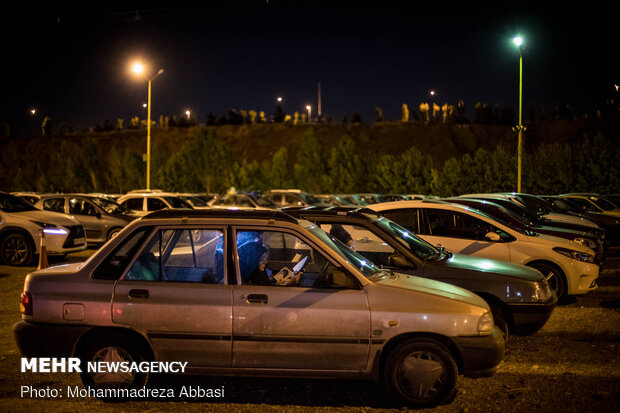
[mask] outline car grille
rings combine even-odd
[[[71,248],[77,245],[73,242],[79,238],[85,239],[85,233],[82,225],[73,225],[69,226],[64,227],[69,231],[67,238],[63,244],[63,248]],[[83,245],[83,242],[76,244],[79,245]]]

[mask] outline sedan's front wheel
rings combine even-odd
[[[390,393],[405,402],[408,406],[417,407],[430,407],[447,402],[455,391],[458,373],[456,362],[452,354],[443,344],[431,339],[415,339],[402,344],[391,353],[385,365],[385,384]]]
[[[0,244],[0,254],[2,259],[7,265],[16,266],[27,266],[32,262],[35,252],[34,247],[30,241],[26,236],[20,233],[14,233],[8,235],[3,238]]]

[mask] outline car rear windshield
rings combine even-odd
[[[396,223],[384,217],[381,217],[375,221],[378,225],[391,234],[399,241],[404,241],[405,246],[417,257],[422,260],[424,260],[433,255],[438,253],[438,250],[430,244]]]
[[[32,211],[37,209],[31,205],[27,202],[15,196],[8,194],[0,194],[0,210],[8,213],[17,212]]]

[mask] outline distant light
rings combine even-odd
[[[282,102],[283,100],[283,98],[279,96],[276,100],[278,101],[276,102]]]
[[[436,91],[434,90],[432,90],[428,93],[432,96],[434,96],[436,93]]]
[[[139,62],[135,62],[132,66],[132,72],[139,75],[140,74],[144,73],[144,71],[145,69],[143,64]]]
[[[147,103],[143,103],[142,107],[143,106],[145,108],[147,108]]]
[[[404,232],[403,235],[404,238],[406,238],[410,235],[409,234],[408,232]]]
[[[30,113],[33,115],[37,114],[36,113],[36,108],[35,110],[34,108],[30,110]],[[617,90],[617,87],[616,88]]]
[[[367,265],[367,261],[363,260],[360,262],[360,263],[362,267],[365,267]]]
[[[188,110],[186,110],[185,113],[188,119],[190,118],[190,111]]]
[[[311,106],[310,105],[306,105],[306,109],[309,110],[311,109]]]
[[[521,47],[523,43],[523,38],[519,36],[517,36],[513,38],[513,40],[514,44],[518,47]]]

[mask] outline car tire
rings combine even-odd
[[[1,259],[5,264],[13,266],[26,266],[32,263],[35,253],[35,249],[33,244],[27,236],[18,232],[5,235],[0,242],[0,255]]]
[[[453,395],[455,391],[458,373],[457,365],[453,355],[444,345],[434,340],[425,338],[410,340],[400,345],[389,355],[385,365],[385,384],[388,391],[395,397],[404,402],[409,406],[419,408],[435,406],[447,402]]]
[[[559,300],[565,299],[567,294],[566,293],[567,288],[565,279],[564,275],[560,269],[553,265],[543,262],[534,262],[527,265],[536,269],[542,273],[542,274],[548,282],[550,287],[556,294]]]
[[[122,229],[123,228],[113,228],[108,232],[107,236],[107,240],[105,241],[108,241],[115,237]]]
[[[99,338],[93,341],[88,345],[80,358],[82,367],[81,378],[84,385],[94,389],[138,389],[146,386],[149,377],[149,373],[93,373],[88,371],[87,366],[89,362],[107,361],[110,362],[140,362],[148,360],[145,353],[140,347],[127,337],[112,336],[105,338]]]

